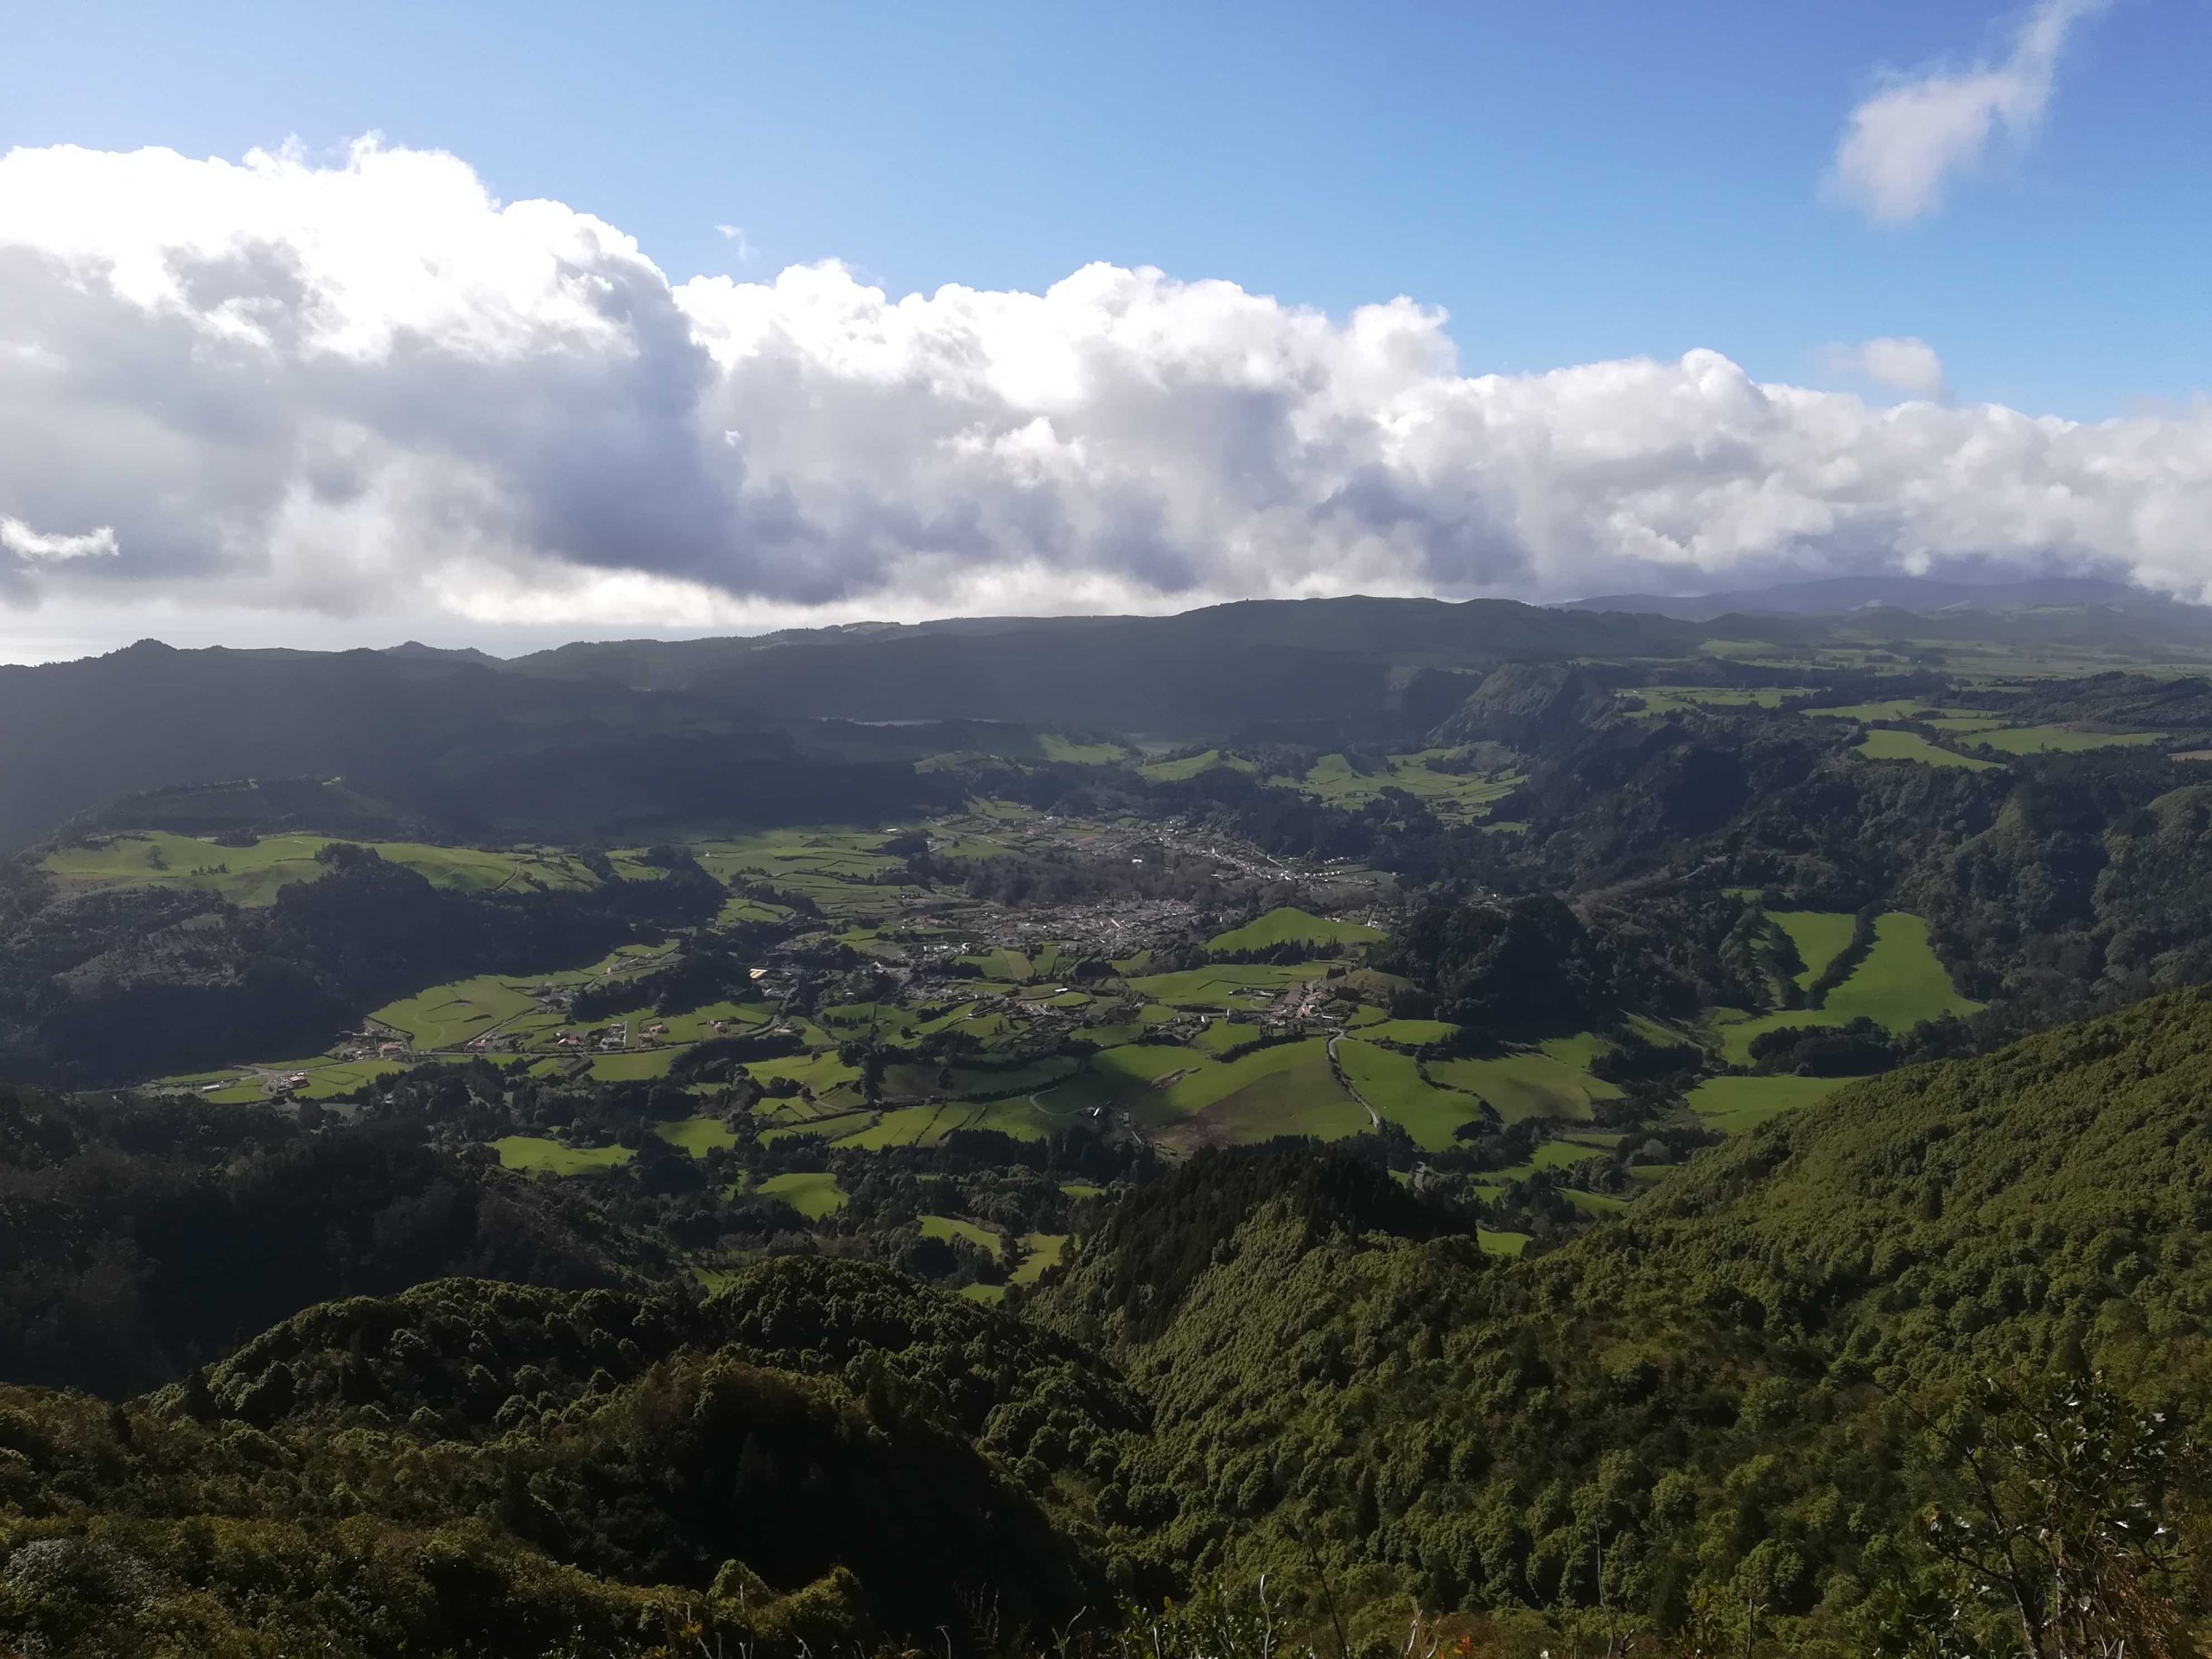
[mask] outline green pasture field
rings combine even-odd
[[[930,1215],[920,1217],[920,1230],[925,1237],[948,1240],[964,1240],[994,1255],[1001,1249],[1001,1235],[966,1219]]]
[[[2154,744],[2159,741],[2156,734],[2137,733],[2112,734],[2085,731],[2058,724],[1979,730],[1967,740],[1978,746],[2012,755],[2081,752],[2115,747],[2137,747]]]
[[[1020,1285],[1032,1285],[1039,1282],[1045,1272],[1060,1264],[1064,1257],[1067,1239],[1066,1236],[1032,1233],[1023,1237],[1025,1254],[1021,1262],[1012,1275],[1012,1282]]]
[[[405,1069],[397,1062],[376,1060],[369,1061],[312,1064],[306,1068],[310,1082],[292,1090],[296,1097],[319,1100],[350,1093],[370,1083]]]
[[[1724,1058],[1735,1065],[1749,1065],[1751,1042],[1768,1030],[1839,1025],[1865,1016],[1893,1033],[1903,1033],[1924,1020],[1980,1011],[1981,1005],[1960,995],[1929,944],[1927,923],[1906,912],[1888,912],[1877,918],[1874,945],[1855,972],[1829,993],[1822,1008],[1778,1011],[1725,1026],[1720,1032]]]
[[[1805,713],[1813,718],[1836,718],[1863,721],[1906,720],[1938,715],[1942,712],[1921,698],[1897,698],[1838,707],[1808,709]]]
[[[1460,1028],[1446,1021],[1421,1019],[1395,1019],[1385,1017],[1363,1022],[1357,1018],[1348,1022],[1363,1041],[1414,1047],[1446,1040],[1455,1035]]]
[[[1547,1141],[1537,1146],[1528,1162],[1491,1173],[1489,1179],[1504,1184],[1526,1179],[1540,1171],[1567,1169],[1584,1162],[1607,1156],[1609,1149],[1573,1140]]]
[[[1370,775],[1357,772],[1345,755],[1337,752],[1322,756],[1295,785],[1302,791],[1332,804],[1355,809],[1376,798],[1386,788],[1399,789],[1420,799],[1440,817],[1466,820],[1485,816],[1491,805],[1525,781],[1519,773],[1449,772],[1431,768],[1426,762],[1453,755],[1453,749],[1436,749],[1386,757],[1388,769]]]
[[[742,896],[734,896],[726,901],[716,919],[719,925],[728,926],[747,923],[764,923],[779,920],[791,913],[787,907]]]
[[[781,1199],[810,1220],[819,1220],[842,1209],[849,1200],[834,1175],[827,1173],[786,1173],[759,1182],[753,1191],[763,1196]]]
[[[597,1053],[591,1057],[590,1075],[596,1082],[628,1082],[666,1077],[680,1050],[664,1046]]]
[[[961,1298],[988,1306],[995,1306],[1003,1301],[1008,1288],[1006,1284],[992,1284],[972,1281],[959,1287],[955,1294]]]
[[[835,1143],[839,1138],[864,1128],[873,1115],[862,1109],[833,1112],[817,1118],[786,1119],[761,1133],[760,1139],[767,1144],[794,1138],[821,1138]]]
[[[1500,1256],[1517,1258],[1522,1255],[1531,1237],[1526,1233],[1489,1230],[1478,1227],[1477,1230],[1478,1244],[1484,1253]]]
[[[1562,1189],[1561,1195],[1574,1207],[1592,1217],[1601,1217],[1619,1213],[1630,1207],[1632,1199],[1612,1195],[1590,1192],[1573,1188]]]
[[[1103,1196],[1105,1189],[1094,1184],[1081,1182],[1061,1182],[1060,1190],[1064,1195],[1071,1198],[1079,1200],[1096,1198]]]
[[[1058,732],[1046,731],[1037,734],[1038,752],[1043,760],[1058,763],[1093,766],[1117,765],[1128,758],[1129,751],[1119,742],[1108,741],[1080,743]]]
[[[1457,1058],[1428,1063],[1427,1073],[1434,1082],[1473,1093],[1489,1103],[1510,1124],[1529,1117],[1587,1122],[1594,1100],[1618,1098],[1618,1088],[1588,1073],[1586,1060],[1577,1062],[1578,1039],[1558,1039],[1538,1049],[1486,1058]]]
[[[1741,1134],[1783,1112],[1818,1102],[1855,1079],[1827,1077],[1732,1076],[1710,1078],[1698,1084],[1688,1095],[1687,1103],[1711,1128],[1725,1134]]]
[[[1789,936],[1803,965],[1795,980],[1801,988],[1809,987],[1849,944],[1855,928],[1855,918],[1849,913],[1777,911],[1769,912],[1769,918]]]
[[[1857,747],[1857,753],[1872,760],[1904,761],[1974,770],[1995,769],[1999,763],[1961,754],[1937,746],[1916,733],[1892,728],[1877,728],[1868,732]]]
[[[1230,1062],[1202,1061],[1189,1073],[1143,1098],[1140,1113],[1173,1124],[1172,1138],[1193,1143],[1248,1143],[1290,1134],[1338,1140],[1369,1129],[1369,1115],[1343,1090],[1329,1065],[1325,1039],[1313,1038],[1260,1049]]]
[[[1653,687],[1621,694],[1637,702],[1631,712],[1658,715],[1701,707],[1778,709],[1783,697],[1806,695],[1808,688],[1673,687]]]
[[[743,1068],[754,1081],[763,1083],[781,1078],[791,1079],[809,1093],[818,1096],[844,1084],[858,1082],[861,1074],[859,1069],[841,1060],[833,1049],[748,1062]]]
[[[881,1112],[872,1123],[840,1136],[832,1144],[837,1147],[877,1151],[894,1146],[934,1146],[967,1116],[969,1108],[959,1103],[919,1104]]]
[[[1421,1077],[1419,1064],[1411,1055],[1348,1038],[1338,1044],[1338,1060],[1352,1088],[1382,1116],[1402,1126],[1424,1150],[1443,1151],[1459,1144],[1453,1131],[1478,1116],[1475,1101],[1465,1093],[1435,1087]]]
[[[505,1168],[525,1173],[570,1176],[599,1173],[628,1164],[635,1155],[632,1149],[618,1147],[591,1149],[575,1148],[545,1138],[512,1135],[490,1142]]]
[[[246,908],[268,905],[283,886],[317,879],[326,872],[315,855],[334,838],[306,833],[265,836],[251,847],[227,847],[206,838],[149,830],[120,836],[95,845],[63,848],[46,858],[43,867],[64,881],[86,884],[181,887],[213,891]],[[594,887],[599,879],[574,856],[546,848],[525,847],[499,851],[412,842],[365,842],[389,861],[416,871],[438,887],[467,892],[489,892],[512,886],[554,890]],[[634,853],[613,856],[618,874],[658,876],[661,870],[638,863]]]
[[[1252,762],[1217,749],[1209,749],[1198,753],[1177,759],[1147,763],[1136,768],[1141,775],[1151,782],[1167,782],[1185,781],[1217,766],[1248,772],[1254,769]]]
[[[434,987],[375,1010],[370,1016],[374,1021],[405,1033],[415,1048],[430,1050],[459,1048],[480,1035],[526,1019],[533,1027],[551,1029],[563,1023],[557,1013],[542,1008],[523,987],[542,982],[485,976]]]
[[[1824,1010],[1846,1021],[1864,1016],[1891,1031],[1902,1033],[1926,1020],[1980,1012],[1983,1005],[1961,995],[1930,946],[1928,923],[1906,912],[1888,912],[1877,918],[1874,945],[1865,961],[1853,975],[1828,995]]]
[[[982,957],[963,958],[963,962],[984,979],[1014,984],[1026,983],[1033,976],[1033,968],[1029,958],[1024,952],[1008,948],[998,948]]]
[[[1228,1051],[1257,1040],[1261,1033],[1255,1026],[1236,1024],[1220,1018],[1213,1018],[1184,1046],[1187,1048],[1217,1058]]]
[[[1323,976],[1332,963],[1324,961],[1294,964],[1224,964],[1185,971],[1131,978],[1128,982],[1131,991],[1148,1001],[1177,1007],[1216,1013],[1225,1006],[1261,1006],[1291,986]]]
[[[696,1157],[703,1157],[709,1149],[731,1147],[737,1144],[737,1137],[721,1119],[708,1116],[658,1123],[653,1131],[660,1139]]]
[[[1237,927],[1217,935],[1208,941],[1207,950],[1218,955],[1263,950],[1287,944],[1328,946],[1360,945],[1372,943],[1384,937],[1381,930],[1361,924],[1324,918],[1294,906],[1281,906]]]

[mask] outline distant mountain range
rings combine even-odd
[[[989,725],[1193,741],[1287,742],[1330,747],[1418,740],[1464,704],[1480,676],[1505,664],[1612,663],[1630,679],[1662,661],[1765,683],[1781,669],[1717,663],[1708,640],[1750,641],[1759,658],[1840,645],[1852,661],[1872,649],[1931,666],[1954,648],[2086,652],[2098,666],[2212,651],[2212,609],[2079,577],[1985,586],[1913,578],[1845,578],[1684,600],[1625,594],[1548,608],[1508,601],[1357,597],[1234,603],[1160,617],[983,618],[797,630],[750,637],[577,643],[510,660],[411,642],[384,651],[179,650],[152,641],[79,662],[0,669],[0,849],[19,847],[124,794],[241,779],[344,779],[348,790],[392,816],[459,835],[647,833],[658,824],[851,820],[925,810],[954,788],[949,778],[914,772],[914,754],[969,748],[967,728]]]
[[[1923,615],[1959,609],[2000,613],[2054,608],[2101,608],[2136,614],[2198,611],[2212,621],[2212,608],[2191,606],[2127,582],[2088,577],[2054,577],[1983,583],[1908,575],[1866,575],[1837,577],[1690,596],[1629,594],[1598,596],[1569,602],[1558,608],[1581,611],[1624,613],[1707,622],[1732,613],[1834,617],[1872,607],[1885,607]]]

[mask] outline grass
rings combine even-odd
[[[543,1020],[558,1024],[558,1015],[540,1009],[534,999],[511,980],[487,976],[438,986],[374,1010],[372,1020],[404,1033],[416,1049],[446,1049],[461,1047],[474,1038],[528,1014],[540,1014]]]
[[[664,1141],[697,1157],[703,1157],[710,1148],[734,1147],[738,1138],[718,1117],[701,1116],[659,1123],[654,1132]]]
[[[1188,1050],[1126,1047],[1094,1057],[1095,1075],[1123,1079],[1112,1097],[1141,1122],[1169,1130],[1171,1138],[1186,1143],[1244,1144],[1291,1134],[1338,1140],[1368,1129],[1368,1114],[1344,1091],[1328,1062],[1325,1039],[1314,1038],[1260,1048],[1231,1061],[1217,1062]]]
[[[594,1080],[607,1082],[649,1080],[667,1076],[679,1051],[671,1047],[658,1047],[599,1053],[592,1058],[590,1074]]]
[[[1936,715],[1939,712],[1930,708],[1923,700],[1916,698],[1898,698],[1845,706],[1807,709],[1806,714],[1815,718],[1837,718],[1864,721],[1912,719],[1922,715]]]
[[[1811,912],[1771,912],[1769,918],[1789,936],[1803,965],[1795,980],[1801,988],[1808,988],[1848,945],[1855,928],[1855,918],[1848,913]]]
[[[1710,1128],[1725,1134],[1743,1134],[1781,1113],[1821,1100],[1854,1078],[1735,1076],[1710,1078],[1700,1084],[1688,1096],[1688,1104]]]
[[[157,885],[211,890],[245,907],[265,906],[287,885],[318,879],[326,872],[315,855],[334,838],[308,833],[264,836],[251,847],[226,847],[206,838],[151,831],[117,836],[99,844],[61,849],[45,860],[45,868],[64,880],[88,884]],[[569,854],[537,846],[497,850],[415,842],[369,842],[384,858],[416,871],[438,887],[470,892],[580,889],[595,887],[599,878]],[[657,874],[660,872],[637,864],[634,855],[616,855],[618,874]]]
[[[1936,746],[1915,732],[1882,728],[1869,731],[1857,747],[1857,753],[1872,760],[1904,761],[1976,770],[1995,769],[1999,763],[1961,754]]]
[[[1032,1233],[1024,1236],[1025,1255],[1012,1276],[1012,1282],[1018,1285],[1031,1285],[1039,1282],[1045,1272],[1060,1264],[1064,1258],[1067,1239],[1066,1236]]]
[[[1457,1033],[1459,1027],[1447,1022],[1432,1020],[1380,1018],[1364,1022],[1356,1017],[1350,1023],[1363,1040],[1414,1047],[1444,1040]]]
[[[1732,1065],[1749,1065],[1752,1041],[1768,1031],[1844,1024],[1864,1016],[1893,1033],[1904,1033],[1924,1020],[1977,1012],[1983,1006],[1960,995],[1929,944],[1927,923],[1905,912],[1888,912],[1877,918],[1873,947],[1853,974],[1828,994],[1823,1007],[1777,1012],[1728,1024],[1720,1031],[1724,1057]]]
[[[1348,1038],[1338,1046],[1338,1062],[1355,1090],[1382,1116],[1402,1126],[1424,1150],[1443,1151],[1459,1144],[1454,1131],[1477,1116],[1476,1102],[1466,1094],[1434,1086],[1421,1077],[1418,1062],[1411,1055]]]
[[[1582,1065],[1572,1063],[1573,1039],[1562,1039],[1560,1045],[1489,1058],[1462,1058],[1430,1062],[1427,1072],[1433,1080],[1478,1095],[1508,1122],[1533,1118],[1580,1122],[1590,1121],[1593,1100],[1618,1098],[1619,1089],[1591,1075]]]
[[[960,1287],[955,1294],[961,1298],[988,1306],[995,1306],[1004,1300],[1008,1287],[1005,1285],[971,1282]]]
[[[1623,694],[1639,700],[1636,712],[1655,715],[1703,707],[1778,709],[1784,696],[1805,695],[1805,688],[1658,687]]]
[[[1508,1257],[1520,1257],[1529,1242],[1529,1234],[1511,1231],[1493,1230],[1478,1227],[1477,1230],[1478,1243],[1484,1253]]]
[[[950,1241],[963,1240],[995,1255],[1001,1249],[1001,1235],[973,1222],[959,1218],[932,1215],[920,1217],[920,1231],[925,1237]]]
[[[1252,763],[1216,749],[1209,749],[1192,755],[1146,764],[1138,768],[1141,776],[1153,782],[1186,781],[1217,766],[1242,771],[1253,771]]]
[[[1059,733],[1046,731],[1037,734],[1038,753],[1043,760],[1058,763],[1096,766],[1118,764],[1128,758],[1128,751],[1118,742],[1078,742]]]
[[[523,1173],[569,1176],[598,1173],[628,1164],[636,1154],[626,1147],[576,1148],[542,1137],[512,1135],[491,1142],[504,1167]]]
[[[1179,1007],[1216,1012],[1228,1005],[1249,1008],[1262,1004],[1291,986],[1321,976],[1329,964],[1311,963],[1294,965],[1233,964],[1132,978],[1128,982],[1132,992],[1149,1001]]]
[[[2081,752],[2108,747],[2150,745],[2158,742],[2157,734],[2138,733],[2119,734],[2088,732],[2057,724],[1979,730],[1967,740],[1977,746],[2014,755]]]
[[[849,1198],[831,1173],[807,1172],[779,1174],[760,1182],[754,1189],[760,1195],[780,1199],[810,1220],[820,1220],[842,1209]]]
[[[1825,1010],[1847,1021],[1862,1015],[1897,1033],[1928,1020],[1979,1012],[1983,1005],[1961,995],[1930,946],[1928,924],[1919,917],[1903,912],[1888,912],[1877,918],[1874,946],[1859,969],[1827,997]]]
[[[1364,925],[1320,917],[1295,906],[1281,906],[1268,912],[1239,927],[1219,934],[1208,941],[1208,951],[1219,956],[1265,950],[1287,944],[1326,946],[1360,945],[1372,943],[1383,937],[1382,931]]]
[[[1519,773],[1440,770],[1428,764],[1431,760],[1451,761],[1462,753],[1448,748],[1387,756],[1383,768],[1372,773],[1360,772],[1342,753],[1323,755],[1296,784],[1300,790],[1333,805],[1354,810],[1379,797],[1385,789],[1399,790],[1417,798],[1441,817],[1470,822],[1485,816],[1493,804],[1510,793],[1524,780]]]

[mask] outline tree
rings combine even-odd
[[[1991,1380],[1957,1428],[1930,1427],[1940,1447],[1940,1477],[1953,1496],[1925,1510],[1919,1530],[1936,1569],[1889,1605],[1882,1650],[1917,1659],[1974,1659],[2022,1654],[2032,1659],[2179,1659],[2190,1652],[2176,1597],[2183,1557],[2173,1510],[2202,1467],[2197,1448],[2171,1433],[2164,1414],[2136,1407],[2096,1378],[2024,1389]]]

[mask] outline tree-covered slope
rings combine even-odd
[[[437,1281],[395,1297],[335,1302],[280,1324],[226,1362],[128,1408],[29,1389],[0,1389],[0,1648],[65,1654],[801,1652],[931,1643],[966,1651],[1018,1648],[1141,1577],[1114,1567],[1090,1498],[1143,1414],[1113,1379],[1059,1338],[866,1264],[788,1259],[762,1263],[714,1300]]]
[[[1506,1265],[1451,1236],[1422,1242],[1368,1230],[1388,1212],[1387,1194],[1331,1207],[1353,1222],[1317,1225],[1312,1203],[1259,1193],[1224,1217],[1224,1168],[1194,1163],[1147,1205],[1127,1208],[1038,1311],[1118,1355],[1156,1413],[1140,1484],[1173,1497],[1166,1550],[1198,1566],[1319,1586],[1369,1607],[1591,1604],[1602,1578],[1610,1605],[1679,1620],[1700,1597],[1751,1608],[1795,1650],[1861,1651],[1853,1623],[1872,1585],[1910,1573],[1911,1516],[1926,1487],[1907,1450],[1981,1376],[2101,1370],[2189,1422],[2202,1421],[2212,1367],[2201,1332],[2212,1293],[2203,1231],[2212,1207],[2212,1000],[2193,993],[2033,1039],[1983,1059],[1910,1070],[1847,1090],[1701,1159],[1674,1185],[1548,1257]],[[1203,1264],[1141,1288],[1127,1265],[1188,1258]]]

